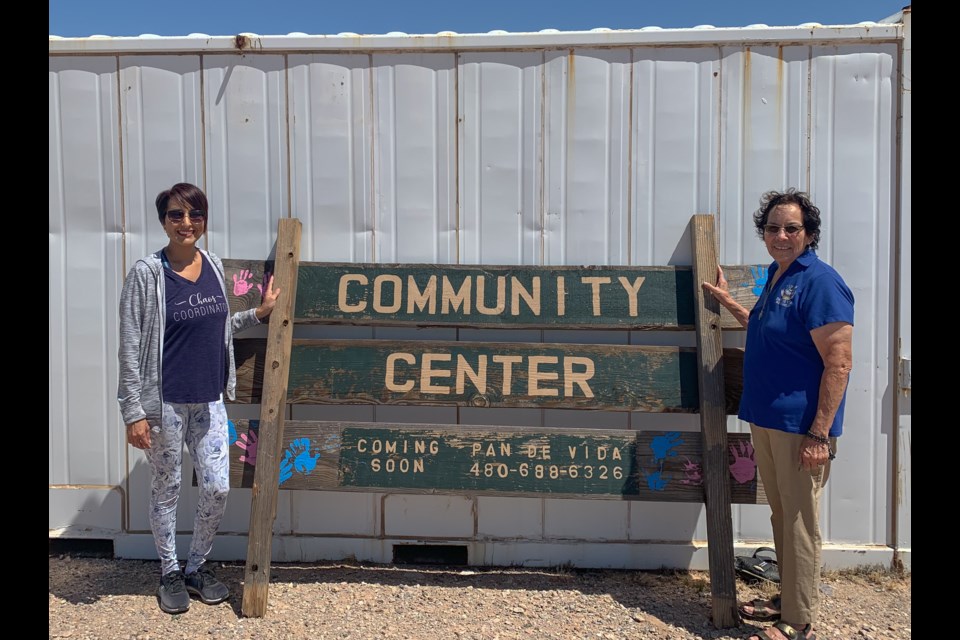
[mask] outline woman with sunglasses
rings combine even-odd
[[[236,376],[232,334],[257,325],[273,311],[279,293],[270,277],[258,307],[230,315],[221,259],[198,245],[207,228],[209,202],[201,189],[189,183],[177,183],[156,197],[157,216],[169,240],[164,248],[138,260],[127,274],[120,299],[119,402],[129,444],[144,451],[151,468],[152,484],[148,516],[160,559],[161,579],[158,591],[159,607],[170,614],[188,611],[191,593],[208,605],[226,601],[229,591],[205,563],[225,510],[229,487],[228,422],[224,404],[224,390],[229,399],[235,398]],[[191,545],[185,568],[181,571],[176,552],[176,509],[181,486],[181,464],[184,441],[193,461],[200,489]]]
[[[747,619],[776,622],[747,640],[814,640],[813,626],[818,615],[822,541],[819,525],[820,500],[842,430],[846,389],[852,365],[854,296],[839,274],[815,254],[820,235],[820,212],[806,193],[790,189],[783,192],[771,191],[762,195],[760,207],[753,215],[755,227],[773,260],[766,275],[756,279],[764,289],[751,312],[735,302],[719,266],[717,284],[702,283],[703,288],[714,296],[746,329],[742,395],[738,417],[750,423],[755,460],[772,513],[771,520],[780,576],[781,593],[768,600],[760,599],[740,605],[740,614]]]

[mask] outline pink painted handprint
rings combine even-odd
[[[734,458],[734,462],[730,466],[730,471],[736,481],[741,484],[747,483],[753,480],[756,474],[756,464],[754,460],[754,450],[750,441],[741,441],[739,444],[739,452],[737,449],[737,444],[730,445],[730,450]]]
[[[685,474],[685,478],[681,480],[681,484],[690,485],[702,485],[702,472],[700,464],[692,462],[689,458],[685,456],[687,462],[683,466],[683,470]]]
[[[239,274],[233,274],[233,292],[235,296],[241,297],[247,294],[255,286],[251,283],[247,280],[253,277],[253,275],[249,270],[243,269]]]
[[[252,431],[240,435],[236,443],[237,446],[244,450],[247,454],[239,456],[239,460],[252,466],[256,465],[257,452],[258,446],[258,438],[257,433]]]

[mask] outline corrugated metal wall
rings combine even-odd
[[[896,417],[898,441],[894,456],[894,467],[897,472],[894,485],[894,501],[897,508],[894,541],[901,561],[909,567],[912,543],[911,510],[912,476],[912,408],[911,399],[912,323],[911,254],[912,234],[910,207],[912,195],[912,175],[911,171],[912,71],[911,13],[909,7],[903,12],[904,34],[902,60],[901,109],[900,124],[901,144],[899,149],[900,163],[900,216],[895,226],[898,231],[898,284],[897,315],[893,340],[895,353],[899,358],[899,380],[894,413]]]
[[[717,214],[722,263],[769,262],[749,218],[764,190],[794,186],[810,191],[825,215],[819,255],[841,271],[857,297],[857,321],[845,432],[824,503],[823,530],[828,545],[886,545],[891,543],[893,336],[898,157],[899,47],[895,39],[780,45],[710,42],[705,31],[684,46],[636,46],[548,48],[531,43],[511,51],[385,51],[232,53],[212,51],[160,55],[135,51],[50,57],[50,535],[107,535],[130,542],[124,554],[155,558],[146,515],[149,473],[141,452],[125,446],[116,401],[117,302],[124,275],[135,259],[166,243],[152,203],[157,192],[180,180],[204,186],[212,204],[207,247],[222,257],[259,258],[270,253],[280,216],[303,220],[301,260],[405,263],[690,265],[689,217],[696,212]],[[471,561],[629,566],[703,564],[706,556],[649,551],[657,540],[682,550],[707,537],[702,505],[450,496],[425,496],[282,491],[277,513],[278,559],[347,556],[389,561],[389,540],[449,539],[471,544]],[[291,408],[292,418],[698,430],[697,416],[515,410],[353,406]],[[312,327],[299,335],[585,342],[581,333],[553,331],[402,330]],[[249,490],[234,490],[215,554],[243,558],[249,515]],[[766,506],[734,506],[734,538],[743,541],[770,538]],[[614,343],[694,345],[693,334],[601,332],[585,339]],[[180,528],[189,535],[195,498],[188,490],[181,501]],[[232,407],[232,417],[259,417],[258,407]],[[731,333],[724,343],[742,347],[743,334]],[[319,547],[286,535],[317,536]]]

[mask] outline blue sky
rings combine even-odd
[[[534,31],[549,28],[564,30],[586,30],[599,27],[623,29],[657,26],[665,28],[691,27],[707,24],[722,28],[761,23],[773,26],[792,26],[807,22],[826,24],[852,24],[869,20],[877,21],[894,14],[908,4],[908,0],[483,0],[474,3],[455,0],[54,0],[49,0],[49,35],[78,38],[91,35],[128,36],[147,34],[166,36],[200,33],[211,35],[234,35],[244,32],[272,35],[300,32],[319,35],[346,32],[382,34],[394,31],[409,33],[435,33],[446,30],[462,33],[482,33],[497,29],[513,32]]]

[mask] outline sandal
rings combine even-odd
[[[774,549],[769,547],[760,547],[750,556],[735,556],[735,572],[745,581],[749,583],[761,580],[777,584],[780,582],[778,562],[775,558],[776,553]]]
[[[769,599],[758,598],[749,602],[743,603],[738,606],[739,615],[743,618],[749,620],[765,622],[770,621],[778,621],[781,616],[781,596],[778,594]],[[746,607],[751,607],[752,611],[747,612]]]
[[[802,630],[798,630],[790,625],[783,622],[779,622],[771,626],[775,628],[789,640],[816,640],[816,635],[813,633],[811,624],[806,624]],[[748,640],[755,637],[761,640],[780,640],[768,634],[768,628],[754,633],[747,637]]]

